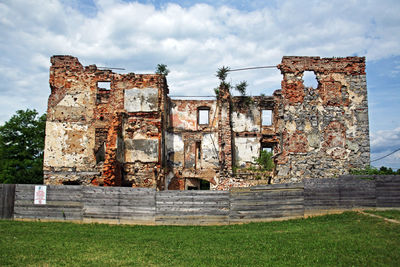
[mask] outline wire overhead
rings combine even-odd
[[[234,69],[228,70],[228,72],[239,71],[245,70],[260,69],[273,68],[277,68],[277,66],[261,66],[257,67],[250,67],[244,68]]]
[[[111,67],[105,67],[99,66],[96,68],[105,70],[109,69],[112,70],[110,69],[119,70],[125,70],[125,68]]]
[[[171,97],[217,97],[214,95],[208,95],[204,96],[200,95],[192,95],[194,96],[188,95],[168,95]]]
[[[398,151],[400,151],[400,148],[397,149],[390,153],[382,157],[372,160],[370,161],[372,162],[380,160],[389,156],[397,152]]]

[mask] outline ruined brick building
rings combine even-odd
[[[100,69],[93,65],[83,67],[76,57],[68,56],[53,56],[51,60],[50,77],[51,94],[48,102],[44,166],[44,184],[72,184],[116,186],[151,187],[161,189],[226,189],[232,186],[246,186],[263,183],[296,182],[306,178],[326,178],[348,173],[349,169],[369,166],[370,155],[367,93],[364,57],[334,58],[304,57],[284,57],[278,67],[283,75],[282,88],[274,92],[273,96],[255,96],[243,106],[243,97],[232,97],[228,89],[221,85],[217,98],[210,100],[186,100],[169,98],[166,77],[158,74],[117,74],[108,69]],[[272,180],[257,176],[250,170],[262,149],[272,149],[275,167],[272,175]],[[317,88],[303,86],[303,74],[306,70],[314,72],[318,83]]]

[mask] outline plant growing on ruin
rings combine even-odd
[[[218,96],[219,98],[219,88],[217,87],[218,88],[214,88],[214,92],[217,98]]]
[[[233,86],[229,83],[226,82],[226,80],[228,73],[231,69],[228,67],[224,66],[220,68],[219,68],[216,74],[216,76],[220,81],[220,87],[223,86],[227,87],[230,91],[233,89],[234,89],[239,92],[242,96],[246,96],[246,92],[247,88],[248,85],[246,81],[242,81],[234,86]],[[219,92],[219,88],[214,89],[214,90],[216,94],[217,96]]]
[[[248,85],[246,81],[243,81],[233,87],[237,90],[235,91],[238,91],[242,96],[246,96],[246,90]]]
[[[154,73],[159,74],[167,76],[169,74],[170,70],[168,69],[166,64],[158,64],[156,70],[156,72]]]
[[[230,70],[230,68],[228,67],[222,66],[224,67],[219,68],[216,75],[218,77],[221,82],[221,83],[226,81],[227,75]]]
[[[269,151],[262,150],[259,157],[254,159],[257,164],[262,171],[272,171],[274,167],[274,165],[272,157],[272,152],[267,152]]]
[[[247,81],[242,81],[237,84],[233,86],[231,83],[227,82],[226,81],[227,76],[229,71],[231,71],[232,70],[228,67],[224,66],[220,68],[219,68],[216,74],[216,76],[220,80],[220,84],[218,88],[214,88],[215,95],[219,98],[220,88],[224,87],[228,89],[231,94],[232,94],[232,90],[235,90],[240,93],[241,97],[236,101],[235,106],[232,107],[234,108],[236,106],[240,109],[247,107],[252,104],[253,104],[253,100],[251,97],[247,96],[247,89],[248,85]]]

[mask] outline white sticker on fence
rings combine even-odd
[[[35,204],[46,204],[46,199],[47,187],[45,186],[35,186],[34,203]]]

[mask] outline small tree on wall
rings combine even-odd
[[[225,66],[219,68],[216,74],[216,77],[218,77],[220,81],[220,85],[219,87],[214,89],[215,92],[218,97],[219,92],[219,88],[222,86],[227,87],[230,91],[233,89],[234,89],[240,93],[242,97],[243,96],[246,96],[246,92],[247,88],[248,85],[246,81],[242,81],[234,86],[233,86],[225,81],[230,70],[230,68]]]
[[[163,75],[167,76],[169,74],[170,70],[168,69],[166,64],[158,64],[156,68],[156,72],[154,73]]]
[[[222,66],[224,67],[219,68],[216,74],[216,77],[218,77],[220,81],[220,85],[219,87],[214,89],[214,91],[217,97],[218,97],[220,92],[220,88],[223,87],[227,88],[232,95],[232,90],[239,92],[241,97],[236,101],[236,105],[232,105],[233,109],[235,106],[240,109],[243,108],[247,107],[253,103],[253,101],[251,97],[247,96],[247,88],[248,86],[247,81],[242,81],[235,85],[231,85],[231,83],[226,82],[226,80],[228,73],[228,72],[232,70],[228,67]]]

